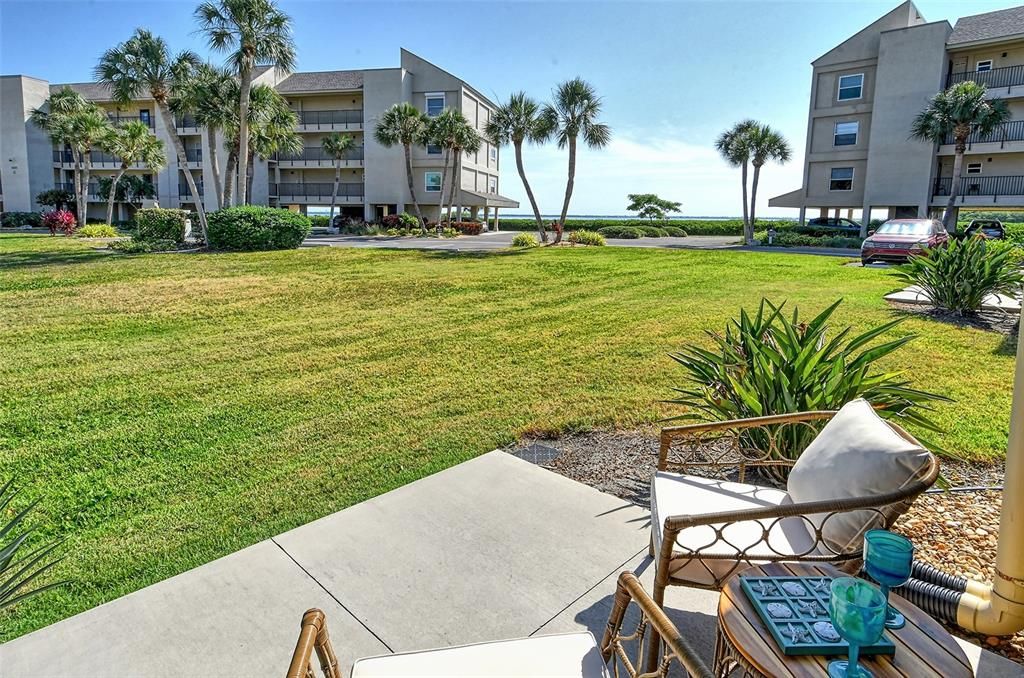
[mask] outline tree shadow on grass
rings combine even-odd
[[[0,252],[0,270],[11,271],[19,269],[49,266],[88,263],[111,256],[112,252],[91,249],[75,250],[30,251]]]

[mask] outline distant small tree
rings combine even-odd
[[[56,209],[68,209],[73,212],[76,212],[76,204],[74,192],[56,188],[40,192],[36,198],[36,202],[41,206],[48,207],[52,207]]]
[[[141,207],[143,199],[151,199],[156,197],[156,189],[152,182],[138,175],[125,175],[117,182],[114,192],[113,201],[128,205],[136,209]],[[111,189],[115,182],[115,178],[110,176],[98,178],[97,193],[101,199],[111,201]],[[112,223],[109,217],[107,223]]]
[[[681,209],[681,203],[667,200],[659,198],[656,194],[630,194],[627,196],[631,202],[626,210],[638,212],[638,217],[653,220],[666,218],[667,213],[678,213]]]

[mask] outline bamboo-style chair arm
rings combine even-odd
[[[645,663],[643,653],[648,645],[643,638],[647,625],[661,639],[665,647],[664,655],[660,659],[659,676],[667,675],[669,667],[673,661],[678,662],[690,677],[710,678],[714,675],[690,644],[663,611],[645,591],[637,578],[632,572],[626,571],[619,575],[612,611],[601,644],[601,651],[605,662],[618,660],[629,676],[635,678],[641,675]],[[640,608],[640,623],[635,631],[625,636],[621,634],[626,612],[631,602]],[[634,661],[630,659],[622,641],[635,641],[638,655]]]
[[[320,662],[321,670],[326,678],[341,678],[340,668],[328,634],[325,615],[321,610],[315,608],[305,611],[302,619],[299,637],[286,676],[290,678],[315,678],[315,671],[311,659],[314,649]]]

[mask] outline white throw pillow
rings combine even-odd
[[[786,486],[792,502],[808,502],[880,495],[896,491],[924,477],[930,468],[932,455],[919,444],[906,439],[886,423],[865,399],[857,399],[843,406],[805,450],[792,469]],[[865,510],[832,515],[825,520],[826,514],[811,515],[811,520],[818,526],[823,519],[822,538],[829,548],[840,553],[857,550],[861,547],[863,535],[867,530],[882,526],[883,519],[874,511]],[[895,505],[880,508],[887,521],[906,508],[906,501]]]

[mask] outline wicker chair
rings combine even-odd
[[[352,678],[368,678],[381,675],[425,678],[458,675],[529,675],[580,676],[584,678],[639,677],[641,666],[647,662],[645,636],[648,629],[664,642],[654,647],[658,655],[652,662],[655,668],[643,677],[667,676],[674,663],[678,664],[686,675],[702,678],[710,678],[713,674],[664,613],[647,594],[633,573],[624,571],[619,577],[612,611],[600,646],[589,632],[542,636],[417,652],[381,656],[357,660],[352,671]],[[299,637],[286,678],[316,678],[316,673],[310,658],[316,649],[325,678],[341,678],[338,664],[327,633],[324,613],[316,608],[304,613]],[[631,602],[636,605],[639,612],[635,627],[624,635],[623,630]],[[630,660],[631,648],[635,658]]]

